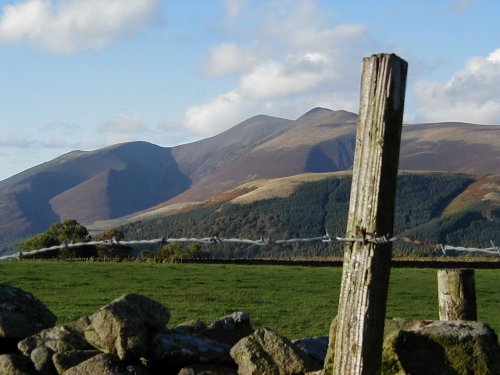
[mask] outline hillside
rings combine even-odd
[[[285,177],[310,172],[333,172],[351,169],[354,151],[357,115],[342,110],[334,111],[317,107],[294,121],[262,115],[253,117],[216,136],[188,144],[167,148],[144,142],[134,142],[110,146],[96,151],[75,151],[33,168],[0,182],[0,243],[43,231],[53,222],[73,218],[85,224],[97,221],[122,218],[128,222],[127,215],[145,214],[149,211],[170,212],[173,207],[183,206],[193,201],[203,201],[254,180]],[[479,174],[500,173],[500,126],[486,126],[456,123],[408,125],[403,127],[400,168],[411,170],[435,170]]]
[[[26,235],[43,231],[52,223],[64,218],[74,218],[84,223],[100,218],[113,218],[145,209],[177,195],[190,185],[190,179],[180,172],[170,150],[144,142],[136,142],[111,146],[100,150],[89,152],[75,151],[23,172],[9,179],[0,182],[0,241],[6,238]]]
[[[302,238],[322,236],[326,228],[332,236],[342,236],[345,231],[350,188],[350,175],[343,173],[326,173],[305,175],[248,183],[213,199],[173,210],[165,217],[165,211],[155,216],[142,216],[140,220],[121,227],[128,238],[189,237],[205,237],[217,234],[222,237],[258,239],[263,232],[273,239]],[[398,191],[396,204],[395,233],[427,242],[466,246],[489,247],[490,241],[498,237],[500,226],[500,199],[491,200],[492,193],[500,194],[500,175],[478,176],[462,174],[404,172],[398,178]],[[223,244],[209,249],[215,257],[260,257],[315,256],[339,255],[342,249],[338,242],[330,245],[316,243],[268,247]],[[399,242],[394,245],[398,252],[437,253],[430,250]],[[458,200],[468,208],[457,211],[452,210]],[[484,195],[473,195],[470,191],[482,191]]]

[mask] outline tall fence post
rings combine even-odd
[[[437,271],[438,284],[439,316],[439,320],[477,320],[476,294],[475,289],[475,274],[474,269],[446,269]]]
[[[394,54],[380,54],[364,58],[361,80],[360,107],[356,139],[356,144],[346,237],[361,236],[367,240],[374,236],[382,236],[393,232],[395,198],[407,70],[407,63]],[[380,373],[384,322],[391,260],[392,247],[391,243],[376,244],[364,241],[347,243],[344,248],[344,262],[337,321],[333,370],[334,375],[376,374]]]

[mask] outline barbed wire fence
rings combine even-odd
[[[328,243],[337,242],[341,243],[350,242],[373,243],[377,244],[390,243],[400,241],[433,250],[441,251],[444,256],[448,256],[450,251],[491,254],[500,256],[500,248],[491,240],[491,247],[481,248],[448,245],[437,243],[432,243],[411,239],[405,236],[396,236],[384,235],[380,236],[375,233],[368,233],[361,230],[353,237],[346,237],[332,236],[325,230],[325,235],[321,236],[306,238],[294,238],[288,239],[272,240],[267,236],[263,235],[257,240],[237,238],[226,238],[215,235],[200,238],[190,237],[175,238],[163,237],[154,239],[132,240],[118,240],[114,238],[107,240],[72,243],[65,243],[58,245],[38,249],[27,252],[30,256],[47,252],[85,246],[93,246],[97,245],[112,246],[122,245],[126,246],[141,245],[165,245],[171,243],[193,243],[210,244],[215,245],[225,243],[235,243],[270,247],[274,245],[283,245],[297,243],[306,243],[317,242]],[[1,256],[0,260],[19,259],[23,258],[23,251],[12,255]]]

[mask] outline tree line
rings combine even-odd
[[[290,197],[268,199],[246,204],[217,203],[190,211],[154,220],[134,222],[99,235],[96,240],[117,239],[140,239],[220,236],[254,239],[265,236],[272,240],[283,239],[316,237],[324,235],[327,229],[331,236],[343,236],[346,227],[351,181],[350,176],[329,178],[303,184]],[[500,209],[477,206],[473,209],[445,216],[442,212],[452,200],[475,180],[466,175],[425,174],[406,174],[398,177],[394,233],[430,243],[439,243],[473,247],[488,247],[498,234]],[[123,258],[135,255],[160,261],[191,257],[200,258],[208,257],[221,258],[260,258],[317,257],[338,256],[342,255],[342,244],[333,240],[330,244],[319,242],[266,246],[222,243],[217,245],[181,244],[154,245],[139,251],[123,245],[101,245],[62,249],[57,257],[84,257]],[[65,243],[89,241],[90,237],[86,228],[74,220],[54,224],[44,233],[27,240],[21,245],[21,250],[26,251]],[[427,256],[440,254],[437,249],[426,248],[403,242],[397,242],[393,245],[395,254]]]

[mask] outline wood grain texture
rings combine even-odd
[[[407,63],[393,54],[380,54],[363,59],[363,70],[361,79],[360,112],[357,128],[355,157],[346,238],[366,233],[387,234],[393,231],[395,193],[402,125],[407,69]],[[382,342],[392,249],[390,244],[377,245],[355,242],[345,245],[343,276],[339,301],[338,323],[333,374],[376,374],[380,372]]]

